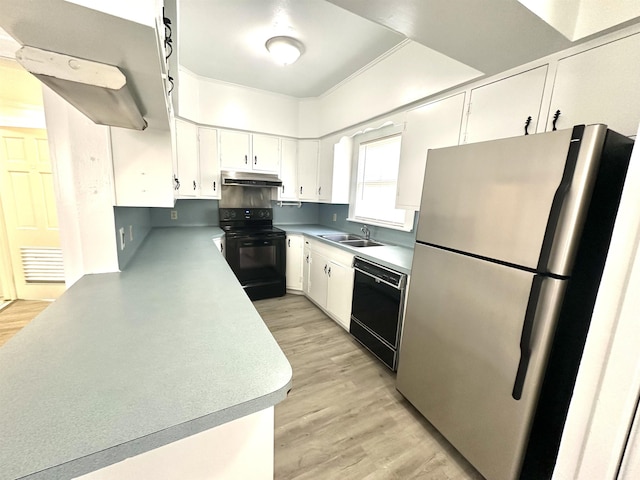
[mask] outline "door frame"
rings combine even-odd
[[[13,269],[9,247],[1,192],[0,193],[0,293],[4,300],[15,300],[17,296],[13,274]]]

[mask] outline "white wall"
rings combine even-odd
[[[179,116],[203,124],[272,134],[276,135],[298,137],[298,99],[286,96],[201,77],[181,67],[179,73]]]
[[[114,215],[113,175],[110,148],[109,127],[96,125],[64,100],[45,86],[43,96],[60,229],[60,238],[64,261],[66,282],[69,287],[84,274],[112,272],[118,271]]]
[[[351,77],[327,93],[317,98],[299,99],[205,78],[181,68],[179,80],[179,116],[203,124],[303,138],[317,138],[386,113],[425,97],[432,95],[480,76],[481,72],[460,63],[415,42],[405,42],[401,46]]]
[[[614,480],[617,476],[618,463],[626,444],[628,431],[637,407],[637,401],[640,388],[640,304],[640,204],[640,146],[636,143],[632,156],[604,271],[594,310],[590,328],[575,386],[573,399],[569,409],[554,475],[554,480],[581,479]]]
[[[395,109],[478,77],[483,73],[453,60],[435,51],[414,42],[408,42],[379,61],[321,97],[320,116],[320,135],[341,129]]]

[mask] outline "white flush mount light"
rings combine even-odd
[[[270,53],[276,62],[282,65],[290,65],[296,61],[304,51],[304,47],[302,43],[292,37],[284,36],[277,36],[269,39],[265,44],[266,48]]]

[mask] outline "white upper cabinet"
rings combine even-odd
[[[171,132],[165,130],[155,129],[150,127],[142,132],[126,129],[114,127],[110,128],[116,200],[116,206],[153,207],[173,207],[175,203],[173,156]]]
[[[411,210],[419,210],[428,149],[440,148],[457,145],[459,138],[464,106],[465,93],[461,93],[454,96],[428,104],[407,112],[404,131],[402,135],[396,199],[396,208]]]
[[[176,119],[176,144],[178,168],[177,171],[177,176],[179,183],[178,193],[181,198],[197,197],[199,185],[198,162],[198,153],[197,126],[191,123]]]
[[[229,170],[251,170],[251,142],[250,133],[234,131],[220,130],[220,160],[222,169]]]
[[[544,65],[539,67],[471,90],[470,101],[467,118],[466,131],[462,143],[471,143],[502,138],[524,135],[527,118],[532,117],[527,131],[532,134],[536,132],[539,119],[544,88],[548,66]]]
[[[297,157],[298,141],[290,139],[281,139],[281,160],[280,177],[282,181],[282,186],[278,190],[278,200],[298,200],[298,179],[297,175],[298,169],[298,159]]]
[[[222,169],[228,170],[249,171],[256,171],[279,174],[280,166],[280,140],[278,137],[234,131],[220,130],[220,159]]]
[[[279,174],[280,168],[280,140],[278,137],[256,134],[252,134],[252,169],[256,171],[260,171]]]
[[[320,202],[330,202],[332,197],[333,175],[334,151],[334,142],[329,138],[321,139],[319,146],[317,188],[317,197]]]
[[[317,179],[319,142],[316,140],[300,140],[298,144],[298,196],[299,200],[310,201],[317,201]]]
[[[640,96],[638,90],[640,83],[640,34],[635,34],[560,60],[557,69],[546,127],[546,131],[553,130],[553,118],[557,109],[561,112],[556,124],[557,129],[569,128],[577,124],[603,123],[622,134],[629,136],[636,134],[640,118]]]
[[[216,199],[220,199],[220,167],[218,151],[218,145],[217,130],[212,128],[198,127],[199,168],[200,172],[199,179],[200,177],[199,192],[201,197],[211,198]]]
[[[199,127],[191,123],[176,119],[177,180],[179,184],[178,193],[180,198],[205,198],[220,199],[220,167],[219,163],[217,130],[212,128]]]
[[[344,136],[335,144],[335,137],[324,139],[320,142],[320,150],[318,164],[317,196],[319,201],[323,203],[328,203],[345,204],[349,202],[349,193],[351,174],[351,162],[353,147],[353,140],[349,137]]]

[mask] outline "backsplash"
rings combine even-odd
[[[174,227],[219,226],[219,202],[215,200],[191,199],[181,199],[176,201],[175,208],[118,207],[114,207],[119,266],[121,270],[125,268],[149,232],[154,227]],[[272,202],[274,221],[275,225],[320,224],[350,233],[361,234],[361,224],[347,221],[348,205],[330,204],[302,203],[300,207],[296,205],[285,205],[280,207],[276,201]],[[417,214],[412,232],[404,232],[382,227],[370,226],[371,238],[393,244],[412,247],[415,241]],[[120,227],[125,229],[125,249],[121,251],[119,231]],[[172,210],[178,215],[175,220],[170,219]],[[129,225],[133,229],[133,240],[130,240]],[[331,220],[336,213],[336,221]]]
[[[218,212],[219,204],[218,200],[192,199],[179,199],[173,208],[151,208],[151,223],[153,227],[177,227],[200,226],[219,226],[219,214]],[[177,218],[172,220],[171,215],[172,210],[176,212]]]
[[[133,257],[151,230],[151,219],[150,208],[144,207],[114,207],[115,228],[118,262],[120,270],[123,270]],[[125,240],[125,248],[121,250],[120,243],[121,241],[119,232],[120,228],[124,228]]]
[[[349,205],[329,204],[319,204],[319,223],[326,226],[350,233],[362,235],[361,228],[363,224],[347,221]],[[411,232],[407,232],[376,226],[368,225],[371,233],[371,238],[379,241],[413,248],[416,236],[417,218],[417,213],[414,218],[414,225]],[[336,221],[333,221],[333,214],[336,213]]]
[[[281,207],[276,202],[272,202],[273,212],[273,222],[277,225],[314,224],[319,223],[319,204],[313,203],[302,203],[300,207],[296,205],[285,205]]]

